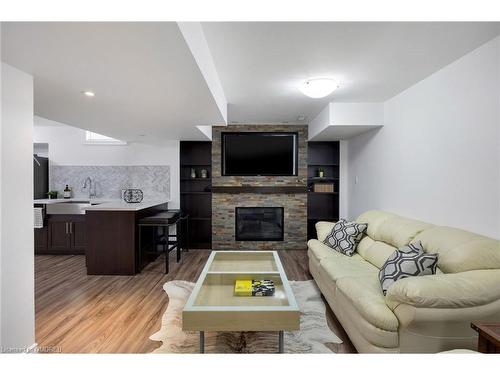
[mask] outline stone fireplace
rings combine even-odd
[[[284,213],[283,207],[235,207],[235,241],[283,241],[284,236],[283,217],[284,219],[283,211]]]
[[[281,125],[230,125],[226,127],[213,127],[212,136],[212,247],[215,250],[256,250],[305,249],[307,238],[307,126]],[[221,176],[221,136],[221,132],[298,132],[298,145],[297,176]]]

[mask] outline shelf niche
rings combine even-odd
[[[211,249],[212,235],[212,195],[211,191],[212,187],[212,170],[211,166],[212,158],[211,154],[212,150],[211,142],[197,141],[180,141],[180,204],[181,210],[189,215],[189,247],[195,249]],[[207,171],[207,178],[201,178],[201,172],[203,169]],[[195,178],[191,178],[191,170],[194,169],[196,174]]]
[[[308,240],[316,237],[315,223],[319,221],[337,221],[339,217],[339,208],[340,196],[339,192],[340,180],[340,145],[339,141],[323,141],[319,142],[309,141],[308,146],[308,219]],[[334,184],[334,192],[314,192],[313,187],[315,183],[330,183]],[[325,174],[323,178],[318,176],[318,169],[323,168]]]

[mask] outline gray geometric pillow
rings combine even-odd
[[[420,241],[404,246],[403,246],[390,255],[382,267],[379,272],[379,278],[384,295],[385,295],[390,285],[400,279],[412,276],[416,276],[431,275],[436,273],[438,258],[438,254],[431,254],[425,253]]]
[[[358,244],[361,240],[369,224],[361,223],[349,222],[341,218],[334,226],[331,231],[324,240],[324,244],[341,253],[348,256],[352,256],[356,250]]]

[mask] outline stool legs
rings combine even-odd
[[[142,250],[142,226],[152,227],[153,231],[152,235],[153,239],[153,251],[157,253],[160,235],[165,239],[162,244],[162,251],[165,255],[165,273],[169,274],[169,251],[176,249],[176,261],[178,264],[181,260],[182,251],[185,249],[187,252],[189,239],[188,232],[188,217],[184,218],[179,218],[176,222],[162,225],[148,224],[139,225],[138,232],[138,236],[139,248],[137,258],[137,272],[140,272],[142,268],[143,257]],[[176,233],[171,235],[169,228],[175,224]],[[161,234],[159,228],[162,228]],[[173,237],[173,241],[169,240]]]
[[[185,221],[185,251],[188,252],[189,250],[189,216],[186,216]]]
[[[178,264],[181,258],[181,245],[183,240],[182,229],[182,222],[183,221],[179,220],[176,225],[176,260]]]
[[[138,257],[136,268],[137,266],[136,272],[139,273],[141,272],[142,268],[142,241],[141,234],[142,230],[140,229],[143,227],[139,226],[138,229],[138,250],[137,259]]]
[[[169,256],[168,245],[168,241],[167,239],[166,244],[163,244],[163,251],[165,254],[165,274],[168,274],[169,272]]]

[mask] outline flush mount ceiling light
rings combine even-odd
[[[91,91],[82,91],[82,94],[88,97],[94,97],[95,95],[95,93]]]
[[[313,98],[322,98],[329,95],[339,87],[338,83],[334,80],[330,78],[312,78],[302,83],[300,89],[304,95]]]

